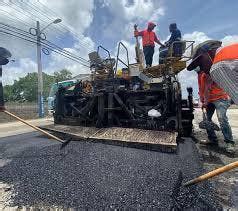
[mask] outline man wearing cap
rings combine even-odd
[[[153,31],[156,25],[152,22],[149,22],[148,25],[147,29],[142,31],[135,30],[134,33],[134,35],[135,37],[140,36],[142,37],[143,50],[145,58],[146,64],[146,68],[151,67],[153,61],[153,57],[155,44],[154,44],[155,42],[160,45],[163,46],[164,46],[159,40],[156,35],[154,31]]]
[[[223,134],[227,152],[234,152],[234,148],[235,142],[234,144],[231,128],[226,115],[227,110],[230,105],[230,101],[228,95],[214,82],[210,76],[210,71],[216,51],[221,45],[220,41],[210,40],[200,44],[195,48],[193,57],[192,61],[186,69],[190,71],[195,69],[198,74],[198,79],[199,91],[200,99],[202,103],[202,108],[206,108],[207,117],[209,121],[212,121],[212,117],[216,109],[216,111],[221,130]],[[207,128],[207,132],[209,140],[204,142],[204,144],[218,144],[217,137],[213,129],[211,128]]]
[[[171,34],[171,35],[168,41],[165,42],[165,47],[161,47],[160,52],[160,54],[159,63],[162,64],[164,63],[164,59],[168,56],[168,52],[171,46],[173,49],[172,48],[173,53],[172,56],[181,56],[182,54],[182,48],[181,43],[178,43],[178,41],[181,41],[181,33],[179,29],[177,28],[177,24],[175,23],[171,23],[169,26],[169,30]],[[177,43],[173,43],[176,42],[177,40]]]

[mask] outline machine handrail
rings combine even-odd
[[[116,74],[118,65],[118,61],[119,61],[123,64],[128,68],[129,68],[129,55],[127,47],[121,42],[119,42],[118,47],[117,54],[116,65],[114,74]],[[119,58],[120,50],[121,45],[126,51],[127,60],[127,64]]]
[[[97,49],[98,55],[99,53],[100,48],[107,52],[110,59],[111,59],[110,53],[109,50],[108,50],[101,45],[99,45]]]
[[[107,52],[108,56],[110,60],[111,66],[112,77],[114,78],[114,74],[112,61],[111,58],[110,51],[105,48],[101,45],[99,45],[97,49],[98,56],[99,54],[100,48]]]
[[[196,41],[186,40],[182,40],[178,41],[174,41],[171,45],[170,47],[172,50],[175,44],[180,43],[186,43],[184,44],[189,43],[191,43],[185,48],[184,52],[191,47],[191,56],[193,53],[193,45],[195,42]],[[187,61],[191,59],[191,57],[187,56],[183,56],[182,54],[181,58],[188,58],[188,60]],[[169,52],[171,53],[170,54],[169,57],[173,57],[172,54],[173,54],[173,50]]]

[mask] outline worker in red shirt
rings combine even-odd
[[[211,40],[200,44],[195,50],[195,53],[192,61],[186,69],[190,71],[195,69],[198,73],[198,77],[199,93],[203,108],[206,108],[207,117],[209,121],[212,121],[212,117],[216,109],[216,111],[221,130],[223,134],[227,152],[233,153],[235,149],[234,147],[235,143],[234,142],[230,125],[226,114],[228,109],[230,105],[230,101],[229,96],[225,93],[223,89],[218,86],[212,79],[210,75],[210,70],[217,50],[221,45],[221,41],[215,41]],[[214,130],[211,128],[207,128],[208,139],[203,142],[205,144],[213,144],[218,145],[217,137]]]
[[[160,45],[163,46],[164,46],[159,40],[156,35],[154,31],[153,31],[156,26],[157,25],[152,22],[149,22],[148,25],[147,29],[142,31],[135,30],[134,33],[134,35],[135,37],[140,36],[142,37],[143,50],[145,58],[146,64],[146,68],[151,67],[153,61],[153,57],[155,44],[154,44],[155,42]]]

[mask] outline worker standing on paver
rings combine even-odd
[[[238,104],[238,43],[237,43],[224,47],[217,50],[216,53],[210,72],[211,78],[221,87],[226,91],[235,103],[236,104]]]
[[[155,42],[160,45],[163,46],[164,46],[159,40],[156,35],[154,31],[153,31],[156,26],[157,25],[152,22],[149,22],[148,25],[147,29],[142,31],[135,30],[134,33],[134,35],[135,37],[140,36],[142,37],[143,50],[145,58],[146,64],[146,68],[151,67],[153,60],[154,50],[155,44],[154,44]]]
[[[198,77],[199,91],[200,99],[202,103],[202,108],[206,108],[207,117],[209,121],[212,121],[212,117],[216,109],[218,119],[220,126],[221,130],[223,134],[227,152],[234,153],[234,148],[235,142],[234,144],[231,128],[226,115],[227,110],[230,105],[230,100],[228,95],[214,82],[210,76],[210,71],[216,51],[221,45],[221,41],[214,41],[210,40],[212,41],[207,41],[197,46],[194,53],[193,60],[187,68],[190,71],[195,69],[198,73]],[[207,128],[207,132],[209,140],[206,140],[202,143],[207,144],[213,144],[217,145],[218,143],[217,137],[213,128]]]
[[[182,49],[181,42],[179,43],[177,42],[181,41],[182,36],[181,35],[181,31],[177,28],[177,24],[175,23],[171,23],[169,27],[169,32],[170,30],[171,35],[168,41],[165,42],[165,47],[161,47],[160,50],[160,59],[159,63],[161,64],[164,63],[164,59],[168,56],[169,49],[172,48],[171,50],[173,51],[172,54],[172,56],[181,56],[182,52]]]

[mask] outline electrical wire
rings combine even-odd
[[[86,67],[90,67],[89,66],[84,64],[80,61],[71,57],[72,56],[68,56],[63,53],[62,54],[59,50],[55,50],[55,49],[50,47],[49,45],[44,45],[46,44],[41,43],[43,47],[45,47],[53,51],[54,52],[59,54],[67,58],[79,63],[80,64]],[[12,34],[17,32],[10,33],[12,32],[1,30],[0,29],[0,33],[2,33],[10,35],[24,40],[32,43],[37,44],[37,41],[25,38],[23,36],[24,36],[26,35],[21,36],[21,34],[19,33],[16,34],[20,34],[20,35]]]
[[[81,57],[66,50],[47,40],[42,40],[41,43],[52,48],[55,48],[60,51],[68,55],[69,56],[71,56],[76,59],[80,60],[80,61],[88,64],[88,61],[82,57]],[[25,37],[32,39],[35,37],[33,36],[32,38],[32,35],[28,33],[28,32],[21,29],[16,28],[18,27],[13,27],[7,24],[1,23],[0,21],[0,25],[3,25],[1,26],[0,27],[1,28],[6,29],[11,31],[12,32],[17,33],[23,36],[27,36]],[[20,31],[21,32],[16,32],[16,30]],[[50,44],[47,44],[48,42]],[[46,41],[47,43],[45,43]],[[25,34],[22,34],[23,33]]]
[[[38,19],[47,24],[48,24],[48,22],[40,18],[32,13],[29,12],[25,10],[23,10],[23,8],[15,4],[11,3],[11,4],[3,2],[0,2],[3,4],[16,11],[17,13],[22,15],[23,13],[28,19],[29,17],[29,21],[30,20],[34,19],[32,20],[37,21]],[[56,39],[60,41],[61,41],[59,37],[60,36],[55,36]],[[17,18],[19,17],[12,15],[14,14],[10,14],[10,15],[15,17]],[[25,13],[26,11],[27,13],[27,14]],[[57,31],[56,34],[58,34]]]
[[[1,25],[4,27],[12,28],[12,29],[25,33],[27,35],[31,34],[30,33],[26,31],[13,26],[11,26],[8,24],[7,24],[0,22],[0,26]]]
[[[77,54],[72,53],[69,51],[62,48],[51,42],[47,40],[43,40],[45,41],[42,41],[42,43],[46,42],[50,44],[52,46],[56,48],[64,51],[75,57],[75,56],[84,62],[87,62],[88,64],[88,60],[87,60],[82,57],[75,55]]]
[[[33,27],[29,24],[28,24],[22,19],[13,15],[10,13],[0,8],[0,11],[2,11],[7,14],[9,15],[7,19],[9,19],[13,21],[15,23],[20,23],[28,27]],[[13,16],[17,18],[17,19],[10,18]]]
[[[38,6],[36,7],[40,10],[43,11],[44,15],[45,13],[46,11],[47,13],[53,15],[51,16],[55,16],[58,17],[59,15],[55,12],[49,8],[44,4],[39,1],[38,0],[37,4],[38,2],[41,6]],[[80,35],[73,30],[68,26],[62,23],[60,26],[60,27],[64,28],[61,26],[63,26],[68,29],[66,30],[68,31],[80,40],[81,39],[84,37],[81,35]],[[87,45],[89,44],[89,42],[83,41],[80,42]],[[36,4],[28,2],[29,3],[36,6],[37,5]],[[41,10],[41,7],[42,6],[42,7],[47,8],[45,9],[42,8]],[[88,46],[87,47],[88,49]]]
[[[54,19],[48,17],[45,13],[41,12],[39,7],[36,8],[34,5],[29,2],[24,2],[24,5],[26,5],[32,9],[30,10],[33,10],[41,16],[43,16],[45,18],[49,19],[50,21],[54,21]],[[89,43],[84,43],[81,41],[80,40],[78,44],[82,47],[86,49],[88,49],[89,45]],[[58,27],[54,26],[53,26],[54,28],[64,34],[65,34],[65,31],[60,30]],[[39,17],[37,16],[33,13],[28,10],[29,11],[24,10],[35,17]],[[40,18],[40,20],[45,21],[43,22],[47,23],[46,21]],[[16,4],[14,5],[18,7],[21,8],[21,7]],[[78,37],[78,39],[82,39],[82,37]],[[66,30],[66,32],[68,31],[70,30]],[[72,35],[72,31],[70,31],[71,33]]]
[[[46,21],[41,18],[40,18],[31,12],[24,10],[23,9],[23,8],[16,4],[11,3],[11,4],[3,2],[0,3],[5,4],[3,5],[7,6],[13,9],[18,13],[22,15],[23,14],[27,17],[31,19],[32,19],[32,15],[33,16],[40,19],[42,22],[47,23]],[[81,44],[79,40],[82,38],[78,37],[78,44],[79,46],[84,48],[88,50],[89,46],[88,44],[87,46],[82,44]],[[61,41],[58,36],[54,37]],[[36,9],[33,8],[35,11],[39,13]],[[5,11],[7,13],[12,16],[13,16],[13,15]],[[25,14],[24,11],[28,13],[29,14]],[[50,18],[46,16],[48,19],[53,20],[51,19]],[[68,30],[66,31],[70,31],[72,34],[72,31]],[[19,17],[14,16],[14,17],[19,18]],[[60,31],[64,33],[62,30]]]

